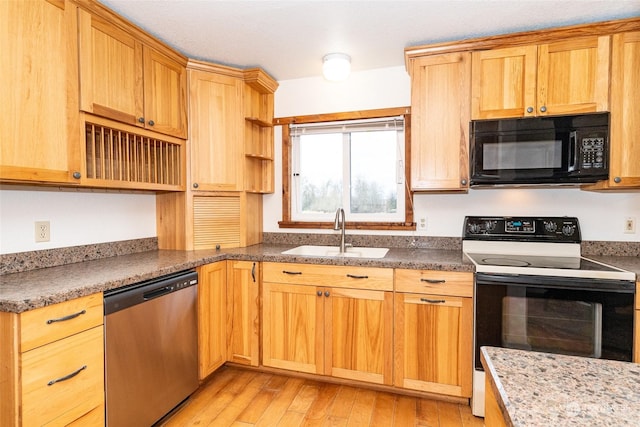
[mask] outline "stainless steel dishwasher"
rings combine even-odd
[[[112,427],[143,427],[152,425],[188,397],[198,386],[197,335],[197,289],[198,277],[196,271],[186,271],[143,282],[121,289],[105,292],[104,303],[105,323],[105,359],[106,425]]]

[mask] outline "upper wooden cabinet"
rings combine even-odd
[[[411,186],[413,191],[424,191],[443,190],[447,191],[466,190],[468,186],[468,163],[470,83],[471,65],[470,54],[466,52],[455,53],[412,58],[409,62],[409,70],[411,78]]]
[[[260,69],[255,68],[244,71],[244,111],[245,125],[244,140],[245,168],[244,189],[249,192],[260,193],[274,193],[274,154],[273,131],[274,99],[274,93],[278,86],[277,82]]]
[[[242,107],[243,83],[240,72],[236,71],[237,76],[229,75],[232,71],[226,68],[202,63],[189,62],[189,96],[190,136],[191,186],[193,190],[204,191],[242,191],[244,160],[242,142],[242,134],[244,121]],[[227,73],[215,72],[216,68]]]
[[[81,9],[79,15],[80,101],[80,108],[84,111],[125,123],[185,139],[187,135],[186,92],[187,82],[185,66],[179,61],[145,44],[134,35],[99,17]]]
[[[481,119],[554,115],[608,111],[610,36],[592,36],[565,40],[543,44],[512,47],[473,52],[472,61],[472,119]]]
[[[613,36],[612,50],[611,85],[610,162],[609,180],[601,182],[586,188],[595,190],[618,189],[635,189],[640,188],[640,45],[640,31],[617,34]]]
[[[2,121],[0,128],[0,181],[25,181],[70,184],[79,184],[81,162],[78,103],[77,40],[77,8],[68,2],[24,1],[1,1],[0,6],[0,50],[2,57],[0,64],[0,114]]]

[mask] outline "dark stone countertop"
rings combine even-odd
[[[10,274],[0,275],[0,311],[18,313],[61,302],[91,294],[121,287],[175,272],[226,259],[320,264],[329,265],[346,265],[393,268],[423,269],[473,272],[473,264],[458,250],[422,249],[407,249],[391,248],[384,258],[377,259],[324,257],[309,257],[282,255],[282,251],[290,249],[291,245],[260,244],[244,248],[222,250],[188,251],[155,250],[105,258]]]
[[[507,426],[637,426],[640,419],[640,364],[633,363],[492,347],[482,347],[482,361]]]

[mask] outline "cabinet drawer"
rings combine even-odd
[[[336,288],[351,288],[393,291],[393,270],[389,268],[380,268],[349,266],[343,266],[285,263],[263,263],[263,281],[266,282],[323,286],[330,286]]]
[[[24,353],[22,357],[22,404],[23,426],[42,425],[55,420],[54,424],[65,425],[77,419],[103,403],[104,377],[103,326],[99,326]]]
[[[395,291],[400,292],[423,293],[452,296],[473,297],[473,273],[469,272],[455,272],[428,270],[415,270],[395,269]]]
[[[101,293],[100,293],[29,311],[20,314],[21,345],[20,350],[24,352],[102,324],[103,320],[103,297]]]

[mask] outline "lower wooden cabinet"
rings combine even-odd
[[[198,295],[197,299],[198,313],[198,346],[199,380],[204,379],[227,361],[226,330],[227,279],[227,260],[201,266],[197,269],[198,275]]]
[[[395,332],[394,343],[395,361],[394,384],[399,387],[460,397],[470,397],[472,389],[472,342],[473,310],[472,297],[473,281],[471,273],[432,272],[416,270],[396,270],[396,289],[413,286],[411,280],[415,281],[417,286],[424,281],[425,293],[413,293],[395,292]],[[451,296],[452,291],[457,289],[462,296]],[[438,294],[432,293],[434,287],[443,291]],[[467,277],[466,290],[462,285]],[[438,275],[443,277],[437,280]]]
[[[227,356],[229,361],[236,363],[254,366],[259,366],[259,333],[260,329],[259,318],[260,272],[260,263],[251,261],[229,261],[227,263],[227,300],[228,338]]]
[[[263,274],[263,365],[268,366],[382,384],[392,385],[392,358],[393,298],[391,269],[371,269],[331,266],[265,263]],[[383,285],[383,278],[388,275],[387,285]]]
[[[0,312],[0,396],[0,426],[68,425],[104,425],[104,365],[103,298],[101,292],[89,296],[25,312],[20,314]]]
[[[486,375],[485,384],[485,418],[484,422],[486,426],[497,427],[505,427],[506,424],[492,386],[492,382],[489,375]]]

